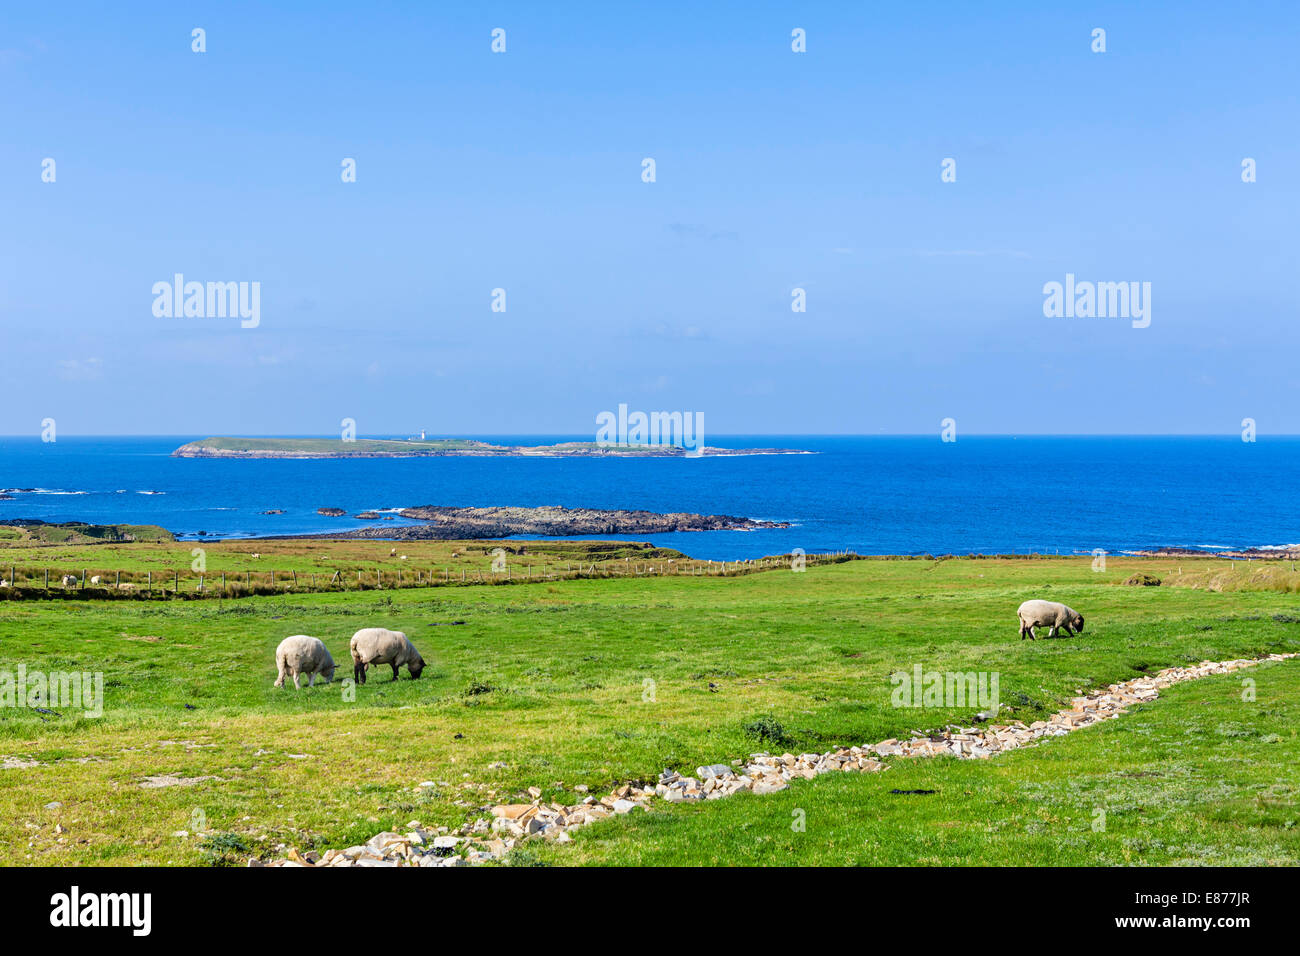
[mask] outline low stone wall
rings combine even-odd
[[[412,820],[408,834],[382,832],[360,846],[303,855],[291,850],[288,858],[267,864],[250,858],[249,866],[468,866],[498,859],[522,841],[539,836],[565,843],[572,839],[568,831],[614,815],[648,809],[656,799],[670,803],[724,798],[745,790],[758,794],[782,791],[795,779],[810,779],[827,772],[880,772],[889,769],[890,759],[941,756],[983,760],[1009,750],[1029,746],[1046,737],[1058,737],[1099,722],[1117,718],[1134,705],[1154,701],[1162,689],[1181,682],[1238,671],[1268,661],[1279,661],[1300,656],[1293,653],[1167,668],[1153,675],[1110,685],[1103,691],[1071,699],[1071,708],[1027,725],[1019,721],[980,728],[953,728],[905,740],[894,739],[817,754],[751,754],[748,760],[699,767],[693,777],[665,769],[654,785],[626,784],[602,797],[588,796],[575,805],[542,804],[538,787],[531,788],[532,803],[491,806],[491,818],[482,817],[450,834],[445,827],[429,833]]]

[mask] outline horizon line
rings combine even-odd
[[[1239,429],[1220,432],[961,432],[958,438],[1241,438]],[[195,433],[156,433],[122,432],[118,433],[65,433],[62,438],[146,438],[200,440],[204,438],[270,438],[293,439],[297,438],[326,439],[335,437],[335,433],[206,433],[197,438],[187,438]],[[713,435],[714,439],[739,438],[929,438],[940,437],[940,431],[930,432],[730,432]],[[587,433],[553,432],[476,432],[434,434],[423,440],[508,437],[513,438],[580,438]],[[40,432],[0,434],[0,439],[41,440]],[[360,440],[393,440],[400,432],[357,435]],[[1256,433],[1261,438],[1300,438],[1300,432]],[[407,436],[396,440],[422,440]]]

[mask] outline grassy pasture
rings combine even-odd
[[[151,582],[155,598],[174,592],[194,596],[219,590],[223,581],[232,595],[279,593],[316,588],[363,589],[406,587],[429,581],[454,584],[493,580],[500,583],[592,570],[598,575],[631,573],[708,570],[708,562],[692,561],[677,551],[636,542],[546,541],[425,541],[323,540],[282,538],[241,541],[202,541],[98,544],[92,547],[46,540],[0,541],[0,579],[13,579],[21,590],[44,589],[47,571],[51,591],[67,592],[59,582],[65,573],[87,582],[98,574],[109,591],[118,583],[129,584],[138,592]],[[505,572],[493,573],[493,557],[498,548],[505,551]],[[43,597],[0,593],[0,598]]]
[[[1276,662],[1254,670],[1256,701],[1242,702],[1242,675],[1225,675],[1169,688],[1155,704],[1141,706],[1120,719],[986,761],[960,761],[949,758],[901,761],[882,774],[829,774],[765,797],[752,795],[612,819],[608,824],[579,830],[572,845],[537,844],[516,852],[520,862],[566,865],[920,865],[924,866],[1300,865],[1300,733],[1300,665]]]
[[[1289,591],[1206,587],[1124,587],[1121,582],[1141,570],[1168,581],[1227,562],[1206,559],[1110,559],[1104,572],[1092,572],[1089,559],[864,560],[732,577],[632,577],[519,585],[286,595],[200,602],[22,601],[0,603],[0,670],[100,671],[106,684],[104,716],[0,706],[0,863],[202,863],[227,850],[272,856],[278,846],[345,846],[417,818],[427,826],[460,824],[529,787],[574,803],[577,783],[601,792],[616,782],[649,778],[665,767],[689,769],[763,749],[828,750],[970,719],[971,710],[890,707],[890,674],[919,664],[928,670],[999,672],[1002,703],[1028,722],[1061,707],[1075,693],[1163,666],[1300,649],[1300,616]],[[1295,663],[1261,670],[1254,704],[1240,702],[1240,681],[1205,681],[1171,692],[1140,712],[1039,748],[977,764],[943,762],[821,781],[723,806],[675,807],[648,819],[597,825],[572,846],[530,849],[519,857],[553,862],[1014,862],[1032,844],[1031,862],[1147,860],[1123,839],[1186,847],[1190,826],[1209,861],[1300,860],[1276,802],[1294,805],[1300,765],[1294,758]],[[273,648],[287,634],[316,634],[345,662],[349,636],[363,625],[405,630],[430,663],[421,681],[374,676],[350,701],[339,683],[296,691],[274,689]],[[1113,823],[1105,850],[1081,851],[1077,823],[1108,805],[1152,759],[1180,761],[1140,793],[1151,809],[1141,837]],[[1084,613],[1088,630],[1081,637],[1020,642],[1014,608],[1028,596],[1062,600]],[[380,542],[293,542],[283,560],[350,561],[357,547],[379,550]],[[810,810],[807,832],[792,852],[786,842],[792,807]],[[152,560],[168,552],[156,546],[125,546],[124,558]],[[745,729],[760,722],[779,729],[780,743],[762,742]],[[883,799],[888,789],[939,789],[935,796]],[[1088,800],[1098,780],[1114,783],[1108,803]],[[1155,850],[1150,862],[1185,858],[1185,850]],[[205,845],[195,838],[196,821],[220,836]],[[1046,807],[1068,826],[1041,819]],[[718,828],[751,833],[722,838]]]

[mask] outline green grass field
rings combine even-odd
[[[537,785],[547,798],[575,802],[578,783],[604,793],[611,785],[776,748],[745,732],[759,716],[781,728],[780,750],[819,751],[971,720],[971,709],[892,708],[890,673],[912,669],[998,672],[1002,702],[1026,723],[1061,708],[1074,693],[1176,664],[1300,650],[1300,618],[1289,578],[1258,579],[1249,570],[1211,587],[1126,587],[1121,583],[1139,569],[1167,580],[1228,573],[1224,561],[1111,559],[1104,573],[1079,559],[866,560],[732,577],[650,577],[192,601],[0,601],[0,670],[102,671],[106,701],[102,718],[0,707],[0,862],[12,864],[201,864],[219,857],[276,856],[278,846],[344,847],[417,818],[427,826],[461,824]],[[741,797],[596,824],[567,846],[527,845],[513,862],[584,863],[1300,863],[1295,809],[1300,783],[1295,722],[1300,661],[1257,668],[1257,700],[1243,702],[1241,676],[1182,684],[1115,722],[986,762],[914,761],[875,775],[846,774],[797,784],[779,794]],[[430,664],[420,681],[376,675],[349,700],[340,683],[297,691],[273,689],[275,645],[291,633],[319,635],[342,663],[353,631],[375,625],[405,630]],[[1082,637],[1019,641],[1015,608],[1029,596],[1065,601],[1088,618]],[[362,543],[296,543],[324,565]],[[890,789],[935,789],[933,796],[890,795]],[[794,810],[806,811],[806,831],[791,831]],[[1105,831],[1091,829],[1099,809],[1107,811]],[[200,842],[195,824],[218,835]]]

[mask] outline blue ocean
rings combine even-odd
[[[965,437],[948,444],[936,437],[709,436],[713,446],[799,448],[816,454],[683,459],[438,458],[330,460],[206,460],[169,457],[191,437],[76,438],[0,438],[0,485],[13,500],[0,500],[0,517],[157,524],[186,537],[233,538],[343,531],[371,524],[350,517],[358,512],[431,504],[464,506],[541,505],[723,514],[789,521],[790,529],[629,536],[707,559],[732,560],[803,549],[807,554],[848,549],[865,554],[1118,552],[1164,546],[1216,549],[1300,543],[1300,437],[1264,438],[1249,444],[1236,437]],[[506,444],[542,444],[591,436],[469,436]],[[344,508],[349,517],[327,518],[315,513],[321,507]]]

